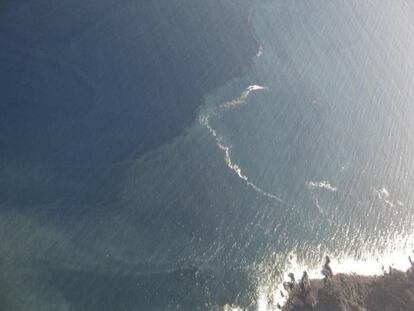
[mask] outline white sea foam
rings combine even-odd
[[[389,193],[387,189],[386,188],[382,188],[378,190],[378,191],[380,198],[388,198],[390,194]]]
[[[316,194],[313,190],[316,189],[321,189],[326,190],[332,192],[337,192],[338,188],[333,186],[327,181],[322,180],[324,181],[314,182],[316,181],[310,181],[306,182],[306,185],[310,192],[311,197],[314,204],[318,210],[322,215],[326,215],[322,207],[319,202],[318,198]],[[327,219],[329,223],[331,223],[331,219]]]
[[[262,86],[258,85],[250,85],[244,90],[240,96],[235,99],[228,102],[226,102],[219,106],[219,111],[224,111],[233,109],[238,107],[247,103],[246,100],[252,92],[260,90],[265,90],[266,88]]]
[[[259,46],[256,53],[256,57],[258,58],[262,56],[263,54],[263,50],[264,52],[263,46]]]
[[[224,159],[226,163],[228,168],[230,169],[251,188],[258,193],[276,201],[282,202],[282,199],[275,195],[264,190],[251,181],[249,179],[247,175],[243,173],[242,169],[238,164],[233,161],[231,154],[231,146],[225,143],[223,137],[218,134],[217,130],[210,125],[210,121],[211,117],[220,113],[234,109],[242,105],[246,104],[246,100],[252,92],[266,89],[265,87],[258,85],[250,85],[244,90],[240,96],[233,100],[226,102],[222,104],[216,109],[207,114],[201,115],[199,119],[200,124],[206,127],[215,140],[218,148],[223,151],[224,155]]]
[[[310,181],[305,184],[310,188],[319,188],[327,190],[332,192],[336,192],[338,189],[338,188],[333,186],[327,181],[313,182],[315,181]]]
[[[394,207],[395,205],[390,199],[390,194],[388,190],[387,189],[383,187],[384,188],[376,189],[375,190],[377,194],[379,199],[380,199],[384,202],[390,207]],[[396,203],[400,206],[403,206],[403,203],[400,201],[399,201]]]
[[[223,307],[223,311],[243,311],[243,309],[237,306],[233,305],[226,305]]]

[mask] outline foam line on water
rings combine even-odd
[[[230,110],[238,107],[247,103],[246,100],[252,92],[266,89],[265,87],[258,85],[250,85],[245,89],[239,97],[235,99],[228,102],[226,102],[219,106],[219,110],[222,111]]]
[[[325,180],[318,182],[310,181],[306,183],[306,184],[308,188],[318,188],[327,190],[332,192],[336,192],[338,189],[338,188],[333,186],[327,181],[323,181]]]
[[[275,195],[264,190],[249,180],[248,176],[244,173],[239,165],[233,161],[231,154],[231,146],[226,144],[224,140],[223,136],[219,135],[216,129],[211,126],[210,122],[211,116],[218,115],[223,112],[232,110],[246,104],[246,100],[252,92],[266,89],[265,87],[258,85],[250,85],[243,91],[239,97],[230,101],[224,103],[219,106],[215,109],[209,113],[201,115],[199,119],[200,124],[206,128],[215,140],[217,146],[224,154],[224,159],[226,163],[228,168],[230,169],[242,180],[251,188],[258,193],[276,201],[282,202],[282,199]]]
[[[379,189],[374,189],[379,199],[383,201],[385,203],[390,207],[392,208],[396,206],[397,203],[398,206],[404,206],[404,203],[398,200],[397,201],[396,204],[390,199],[390,194],[388,190],[385,188],[383,187]]]
[[[338,188],[334,186],[331,185],[329,181],[323,180],[318,182],[313,181],[309,181],[305,183],[306,187],[308,188],[313,202],[320,214],[326,217],[327,221],[331,224],[332,224],[332,220],[329,219],[321,205],[320,206],[319,200],[317,196],[314,192],[315,189],[319,189],[332,192],[337,192]]]

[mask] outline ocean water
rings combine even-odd
[[[414,5],[404,0],[389,2],[333,1],[120,1],[106,1],[85,3],[44,2],[0,3],[2,88],[1,143],[2,147],[0,228],[2,235],[0,269],[0,302],[9,310],[272,310],[283,300],[278,290],[286,272],[307,269],[314,278],[319,276],[320,261],[326,253],[334,257],[333,272],[381,273],[381,264],[407,268],[406,257],[413,247],[413,95]]]

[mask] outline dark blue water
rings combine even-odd
[[[80,1],[72,3],[43,1],[36,2],[26,1],[15,3],[4,1],[1,8],[2,80],[2,106],[1,123],[4,127],[2,134],[2,159],[8,168],[26,166],[28,170],[38,169],[41,179],[48,182],[41,187],[31,175],[33,185],[25,185],[43,202],[63,198],[76,201],[95,200],[114,188],[114,183],[106,184],[107,172],[113,166],[138,157],[168,141],[183,131],[194,120],[198,106],[202,104],[202,96],[242,72],[242,66],[255,52],[256,44],[248,30],[246,12],[234,5],[199,1],[191,4],[166,1],[155,2],[143,1],[96,1],[86,4]],[[22,199],[14,184],[11,189],[2,193],[14,201]]]
[[[276,288],[287,269],[317,268],[324,253],[337,257],[336,270],[374,274],[383,262],[411,247],[412,228],[413,148],[413,89],[414,7],[409,1],[362,3],[358,1],[193,1],[43,1],[0,2],[0,229],[2,234],[0,269],[0,303],[8,310],[221,310],[232,304],[247,310],[270,310],[278,298]]]

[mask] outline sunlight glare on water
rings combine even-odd
[[[331,266],[334,273],[355,274],[366,276],[374,276],[381,275],[390,268],[405,271],[411,267],[408,256],[414,257],[414,233],[408,236],[401,235],[389,240],[388,247],[382,251],[368,251],[360,255],[360,259],[356,259],[345,255],[331,256]],[[288,273],[293,273],[298,281],[302,275],[303,271],[307,271],[310,279],[322,279],[321,269],[322,271],[323,259],[319,264],[309,265],[309,262],[300,262],[295,254],[291,254],[283,274],[283,280],[274,284],[262,285],[258,287],[258,306],[257,311],[267,311],[274,310],[277,304],[284,305],[287,297],[287,293],[283,287],[283,282],[288,281]],[[284,294],[284,298],[280,294],[281,290]]]

